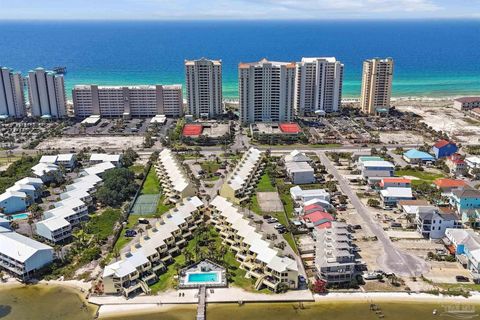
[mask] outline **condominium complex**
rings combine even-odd
[[[163,191],[170,202],[175,203],[179,202],[180,199],[195,195],[195,188],[186,175],[186,174],[182,167],[182,163],[178,160],[170,149],[164,149],[159,154],[158,160],[156,164],[156,173],[160,181]]]
[[[22,77],[20,73],[14,72],[10,69],[5,67],[0,67],[0,117],[22,118],[22,117],[26,116],[26,112],[24,95],[23,86],[23,81]]]
[[[344,65],[334,57],[319,57],[317,58],[302,58],[301,62],[297,63],[296,73],[295,100],[295,109],[298,115],[302,116],[308,114],[321,111],[329,113],[338,111],[341,106],[343,75]]]
[[[272,243],[265,239],[265,236],[258,232],[254,223],[243,215],[231,202],[221,196],[217,196],[211,201],[210,208],[210,215],[211,221],[223,239],[223,244],[228,246],[235,252],[235,257],[240,264],[240,268],[246,271],[246,277],[255,279],[255,288],[260,289],[266,287],[276,292],[282,282],[290,288],[297,288],[299,275],[297,262],[291,258],[283,256],[274,248]]]
[[[228,176],[225,183],[222,186],[220,190],[220,195],[237,204],[245,200],[249,199],[250,195],[254,192],[255,186],[259,179],[264,165],[262,162],[263,159],[262,152],[254,148],[250,148],[243,156],[232,172]]]
[[[242,123],[267,122],[285,122],[292,121],[294,117],[295,76],[296,64],[288,62],[275,62],[264,59],[258,62],[239,64],[239,97],[240,119]]]
[[[38,68],[28,72],[28,84],[31,113],[33,117],[44,117],[63,118],[67,116],[66,99],[64,80],[63,75],[58,75],[51,71],[47,71],[42,68]]]
[[[355,257],[353,252],[352,239],[350,233],[347,229],[347,225],[335,221],[331,223],[331,228],[320,229],[316,228],[313,234],[315,239],[315,265],[318,278],[326,281],[330,284],[350,282],[353,278],[355,270]]]
[[[98,115],[108,117],[132,116],[137,117],[141,117],[154,116],[158,114],[163,114],[168,116],[177,117],[183,116],[183,106],[182,85],[156,85],[134,86],[108,86],[86,85],[76,85],[72,92],[75,113],[76,117],[85,118],[91,115]]]
[[[105,267],[103,274],[103,280],[104,292],[108,294],[121,294],[127,297],[132,293],[139,291],[146,293],[151,292],[148,286],[158,280],[158,275],[165,272],[167,264],[173,262],[173,256],[180,253],[180,248],[185,247],[188,240],[193,237],[193,232],[202,221],[204,205],[202,201],[197,197],[187,198],[175,208],[166,213],[149,229],[139,238],[139,242],[131,245],[130,250],[122,255],[121,259]]]
[[[360,106],[363,113],[373,114],[386,110],[390,107],[394,64],[393,59],[389,58],[383,59],[376,59],[365,60],[363,64],[362,85]]]
[[[222,103],[222,60],[210,60],[203,58],[199,60],[186,60],[185,63],[186,88],[188,107],[188,113],[198,118],[200,117],[213,118],[219,115],[223,112]]]

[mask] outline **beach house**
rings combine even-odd
[[[434,210],[424,211],[419,210],[416,215],[415,220],[417,227],[417,231],[424,237],[428,239],[440,239],[444,237],[446,229],[457,229],[463,227],[459,217],[453,213],[449,213],[445,214],[439,211],[437,207]]]
[[[459,150],[458,149],[457,145],[453,142],[446,140],[438,140],[440,141],[436,142],[432,148],[432,152],[434,153],[436,159],[438,159],[446,157],[451,155],[457,152]]]
[[[399,201],[404,200],[412,200],[414,199],[411,188],[393,187],[389,187],[380,191],[380,196],[384,207],[392,207],[396,206]]]
[[[403,158],[407,163],[412,164],[426,164],[435,162],[435,158],[430,154],[426,152],[420,151],[416,149],[412,149],[410,150],[409,150],[403,154]]]
[[[14,191],[7,191],[0,195],[0,211],[4,214],[11,214],[19,212],[24,212],[27,207],[27,196],[24,192]]]

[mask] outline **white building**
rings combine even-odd
[[[20,279],[25,280],[34,273],[43,267],[53,262],[53,248],[34,240],[19,234],[6,228],[0,227],[0,267],[10,272]]]
[[[64,80],[63,75],[58,75],[51,71],[46,71],[42,68],[38,68],[28,72],[28,81],[29,97],[31,112],[33,117],[44,117],[63,118],[67,116],[66,99]]]
[[[288,62],[275,62],[264,59],[260,61],[252,63],[240,63],[238,67],[239,71],[239,97],[240,119],[241,123],[270,122],[289,122],[294,119],[295,85],[295,74],[296,64]]]
[[[246,277],[255,279],[255,288],[259,289],[263,287],[276,291],[280,283],[284,283],[290,288],[297,288],[298,284],[298,266],[296,261],[288,257],[282,256],[264,236],[258,232],[256,227],[251,220],[247,219],[234,205],[225,198],[218,196],[210,202],[211,214],[211,221],[223,239],[223,244],[230,247],[235,253],[235,257],[240,264],[240,268],[246,271]]]
[[[10,117],[19,119],[26,116],[26,110],[23,86],[23,81],[22,77],[20,73],[14,72],[10,69],[5,67],[0,67],[0,117]]]
[[[232,172],[227,176],[226,181],[222,186],[220,190],[220,195],[237,204],[245,200],[247,200],[254,190],[257,183],[261,175],[261,171],[263,168],[262,159],[263,161],[263,153],[259,150],[251,147],[243,156]]]
[[[313,234],[315,242],[315,266],[317,274],[317,278],[325,281],[330,284],[348,283],[353,279],[353,275],[355,271],[355,256],[353,252],[352,239],[351,235],[344,223],[333,221],[331,228],[319,229],[315,228]]]
[[[359,167],[361,171],[361,174],[363,178],[367,179],[371,177],[394,177],[394,172],[395,166],[390,162],[382,160],[377,161],[368,161],[359,163]]]
[[[330,195],[326,190],[322,189],[310,189],[302,190],[300,186],[296,186],[291,188],[290,189],[290,193],[293,200],[297,202],[304,203],[305,203],[313,199],[320,199],[329,202],[330,200]]]
[[[103,162],[109,162],[113,164],[117,167],[121,166],[122,156],[122,154],[114,154],[96,153],[92,153],[89,159],[89,164],[92,165],[99,164]]]
[[[175,156],[173,152],[169,149],[164,149],[159,154],[158,160],[156,164],[156,172],[163,190],[170,202],[175,203],[179,202],[179,200],[186,197],[190,197],[195,195],[195,188],[186,175],[183,169],[182,164]]]
[[[284,159],[286,171],[289,177],[293,184],[309,184],[315,182],[315,172],[313,168],[310,164],[311,159],[303,153],[293,150],[290,154],[286,155]]]
[[[39,178],[45,183],[50,182],[59,177],[62,175],[58,166],[54,164],[44,163],[41,162],[36,165],[32,167],[32,172],[35,176]]]
[[[413,200],[412,188],[393,187],[389,187],[380,191],[380,195],[382,202],[385,207],[389,207],[396,206],[398,202],[398,201],[407,200]]]
[[[376,59],[365,60],[363,64],[362,84],[360,105],[362,112],[369,114],[375,114],[383,109],[389,110],[390,105],[393,77],[394,61],[390,58],[382,59],[374,58]]]
[[[461,97],[463,98],[458,98],[454,100],[454,102],[453,107],[458,110],[460,111],[467,110],[471,110],[476,108],[480,108],[480,97]]]
[[[48,155],[44,155],[41,157],[39,162],[42,163],[50,164],[61,165],[67,169],[72,169],[75,167],[76,159],[76,155],[71,153],[67,153],[69,154]]]
[[[28,184],[22,184],[17,182],[11,187],[6,189],[6,192],[12,191],[15,192],[22,192],[26,194],[26,198],[25,201],[27,206],[28,206],[35,202],[36,199],[40,196],[35,187],[35,186]]]
[[[104,117],[120,117],[124,116],[141,117],[149,117],[161,114],[168,116],[177,117],[183,116],[183,98],[181,85],[150,85],[128,86],[108,86],[86,85],[78,85],[73,88],[72,95],[74,104],[75,116],[81,118],[85,118],[95,114]]]
[[[445,232],[447,228],[461,228],[462,224],[459,218],[454,214],[444,214],[439,212],[437,207],[437,209],[429,212],[418,212],[416,215],[415,221],[417,225],[417,231],[424,237],[428,239],[440,239],[445,237]]]
[[[201,221],[204,204],[197,196],[191,198],[187,198],[179,205],[162,216],[162,218],[149,229],[139,238],[139,242],[132,244],[129,251],[121,256],[121,260],[106,266],[103,273],[104,292],[108,294],[117,294],[119,293],[128,297],[132,293],[139,291],[146,293],[151,292],[148,286],[158,280],[158,276],[166,270],[166,266],[173,261],[173,256],[179,253],[181,248],[187,245],[187,241],[192,238],[193,233]]]
[[[188,108],[189,114],[198,118],[202,117],[213,118],[223,113],[222,96],[222,60],[211,60],[203,58],[198,60],[185,60],[185,68],[186,88]]]
[[[341,106],[343,75],[344,65],[333,57],[320,57],[316,58],[302,58],[301,62],[297,63],[296,71],[295,102],[295,109],[298,115],[312,114],[317,111],[329,112],[337,112]]]

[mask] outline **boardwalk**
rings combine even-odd
[[[199,290],[198,297],[197,315],[196,319],[199,320],[205,320],[206,318],[206,288],[205,286],[201,286]]]

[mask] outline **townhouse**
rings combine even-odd
[[[312,234],[315,241],[315,261],[316,277],[327,282],[329,284],[334,284],[349,283],[353,278],[355,270],[355,257],[352,244],[352,238],[350,233],[347,229],[347,225],[343,223],[332,221],[330,228],[316,228]]]
[[[51,182],[61,177],[62,175],[58,166],[54,164],[48,163],[41,163],[41,162],[31,168],[32,172],[35,176],[35,177],[39,178],[45,183]]]
[[[48,155],[46,155],[42,156],[39,162],[41,163],[52,164],[62,166],[69,170],[73,169],[76,165],[76,155],[71,153],[67,153],[69,154]]]
[[[33,275],[39,270],[53,262],[53,255],[54,251],[52,247],[39,242],[19,234],[5,227],[0,227],[0,268],[7,270],[9,272],[16,277],[22,280],[26,280]]]
[[[121,162],[123,157],[122,154],[113,154],[97,153],[93,153],[90,155],[89,162],[90,166],[104,162],[109,162],[113,164],[117,167],[119,167],[123,164]]]
[[[290,258],[282,256],[276,249],[273,249],[273,244],[265,239],[265,236],[259,233],[253,222],[247,219],[228,199],[221,196],[217,196],[210,203],[210,220],[220,234],[224,244],[229,246],[235,253],[235,257],[240,264],[240,268],[246,271],[246,277],[255,279],[255,289],[266,287],[273,291],[277,291],[280,284],[284,284],[290,288],[297,288],[299,275],[297,262]]]
[[[100,177],[101,178],[105,172],[106,172],[112,169],[116,168],[116,165],[111,162],[106,161],[108,162],[103,162],[97,163],[91,166],[84,169],[80,172],[80,176],[95,175]]]
[[[293,184],[309,184],[315,182],[315,173],[314,168],[310,165],[311,159],[303,153],[296,150],[289,154],[284,157],[284,161],[287,174],[289,177]]]
[[[193,185],[187,177],[182,167],[182,163],[178,160],[170,149],[164,149],[159,154],[158,160],[155,166],[157,176],[158,176],[163,191],[170,202],[177,203],[182,199],[186,197],[190,197],[195,195],[195,189]]]
[[[150,293],[149,286],[158,280],[158,276],[166,270],[167,264],[173,262],[173,256],[179,254],[181,248],[187,244],[187,240],[192,238],[194,231],[202,221],[204,206],[203,202],[197,197],[191,198],[186,198],[175,208],[166,213],[152,228],[147,230],[145,235],[142,235],[137,243],[131,245],[130,250],[122,255],[120,260],[106,266],[103,273],[103,284],[104,292],[108,294],[120,294],[127,297],[131,294],[137,292]]]
[[[220,195],[228,200],[238,204],[248,199],[254,190],[257,183],[261,176],[261,172],[264,168],[263,157],[263,153],[257,149],[251,147],[243,156],[232,172],[228,176],[225,183],[222,186],[220,190]]]
[[[22,212],[26,210],[27,206],[27,197],[26,193],[17,191],[7,191],[0,195],[0,211],[4,214],[10,214],[18,212]]]

